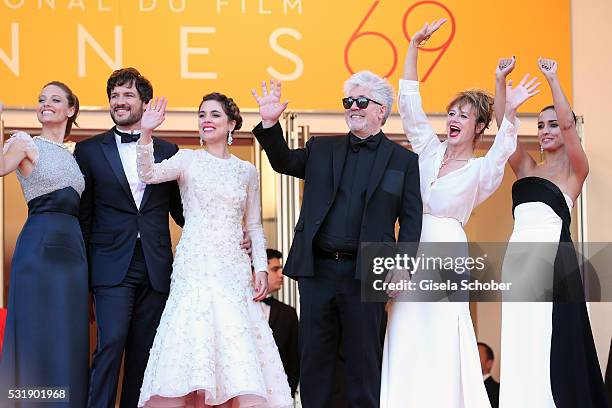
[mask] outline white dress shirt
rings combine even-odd
[[[263,302],[259,302],[263,311],[265,316],[266,316],[266,321],[268,321],[269,322],[271,307]],[[267,296],[270,297],[272,296]]]
[[[126,143],[122,143],[119,135],[115,134],[115,138],[122,165],[135,203],[138,209],[140,207],[146,186],[140,179],[137,172],[136,158],[137,158],[136,146],[137,142]],[[136,134],[140,133],[140,130],[132,132]]]

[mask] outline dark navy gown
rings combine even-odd
[[[30,177],[24,178],[17,170],[17,175],[28,205],[28,218],[18,238],[12,261],[10,280],[7,320],[2,357],[0,361],[0,407],[8,407],[81,408],[86,406],[87,395],[89,345],[88,314],[88,270],[84,244],[78,220],[80,196],[84,188],[84,179],[72,154],[62,145],[40,138],[34,138],[33,143],[40,154]],[[21,389],[33,387],[55,388],[60,387],[69,389],[69,402],[44,402],[26,399],[7,400],[8,389]]]

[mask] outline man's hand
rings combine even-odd
[[[385,283],[390,284],[388,283],[398,284],[403,281],[407,281],[411,280],[411,275],[409,270],[403,269],[393,269],[388,271],[385,279]],[[395,289],[391,290],[390,288],[386,290],[388,296],[392,299],[396,297],[403,291]]]
[[[262,81],[262,96],[258,95],[255,89],[252,90],[252,94],[259,105],[259,110],[262,121],[263,128],[268,128],[274,126],[278,121],[284,111],[287,108],[288,102],[280,103],[281,95],[281,82],[279,81],[270,80],[270,88],[268,92],[266,81]]]

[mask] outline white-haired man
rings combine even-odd
[[[270,82],[270,90],[263,82],[262,97],[253,92],[258,103],[262,122],[252,131],[265,151],[274,170],[305,180],[301,213],[295,229],[295,235],[285,268],[285,275],[298,280],[300,295],[300,386],[302,403],[305,408],[325,408],[331,405],[337,350],[342,347],[345,363],[345,381],[347,402],[350,407],[368,408],[379,407],[380,371],[382,355],[381,329],[384,319],[384,304],[362,301],[360,284],[361,272],[358,266],[361,242],[395,242],[395,223],[399,220],[399,242],[418,242],[421,231],[422,207],[417,156],[389,140],[381,130],[391,111],[394,91],[387,81],[367,70],[354,75],[345,82],[343,104],[346,122],[350,130],[347,134],[333,137],[312,137],[304,148],[290,150],[285,141],[278,120],[288,104],[280,102],[280,83]]]

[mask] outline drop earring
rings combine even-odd
[[[540,155],[541,161],[544,161],[544,150],[542,145],[540,145]]]
[[[232,145],[233,141],[232,132],[231,129],[228,134],[227,143],[228,145]]]
[[[203,140],[201,137],[199,141],[201,147],[202,145],[203,147]]]

